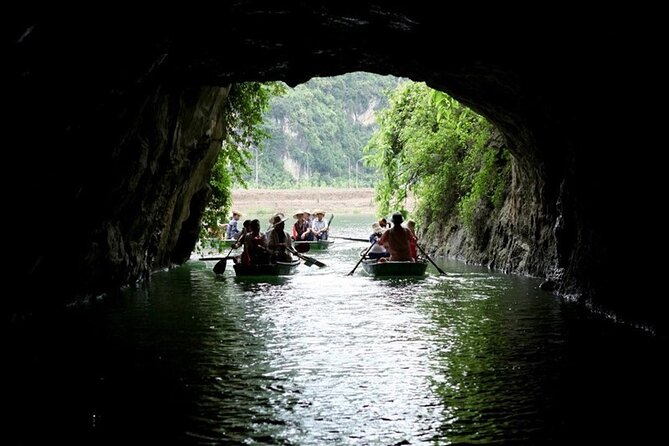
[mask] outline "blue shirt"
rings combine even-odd
[[[232,218],[228,224],[226,232],[226,239],[237,239],[239,235],[239,231],[237,227],[238,220]]]

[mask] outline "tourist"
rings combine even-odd
[[[378,243],[386,248],[390,254],[390,261],[412,261],[410,249],[410,244],[411,234],[410,230],[402,226],[403,218],[402,214],[398,212],[394,212],[391,219],[393,225],[389,230],[385,231],[379,240]]]

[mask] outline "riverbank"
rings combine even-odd
[[[266,215],[281,212],[291,215],[296,211],[302,209],[310,210],[321,209],[327,213],[363,214],[376,215],[377,207],[374,201],[374,188],[332,188],[326,187],[324,188],[283,189],[239,189],[233,190],[232,199],[232,208],[248,215]]]

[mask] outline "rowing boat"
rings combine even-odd
[[[297,248],[300,246],[306,247],[307,245],[310,249],[305,249],[304,252],[308,252],[310,250],[326,250],[335,242],[331,240],[319,240],[317,241],[293,241],[293,245],[297,251],[301,250]]]
[[[373,276],[424,276],[427,266],[427,262],[423,260],[415,261],[417,262],[405,261],[386,261],[380,262],[376,259],[363,259],[363,269],[369,274]]]
[[[294,274],[298,265],[300,264],[300,260],[294,260],[291,262],[278,262],[271,264],[252,265],[248,266],[241,264],[234,264],[234,269],[237,276],[278,276]]]

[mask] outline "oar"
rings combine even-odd
[[[440,274],[445,275],[447,274],[438,266],[435,263],[425,251],[419,244],[416,244],[420,251],[432,264],[438,271]]]
[[[353,275],[353,274],[359,265],[368,253],[376,243],[377,242],[375,239],[375,241],[371,243],[371,244],[363,254],[362,254],[360,259],[355,266],[347,275]]]
[[[369,239],[357,238],[348,237],[336,236],[331,237],[334,238],[347,240],[354,241],[365,242],[369,243]]]
[[[306,256],[300,253],[294,249],[292,248],[288,248],[288,250],[298,257],[304,260],[306,266],[312,266],[310,265],[315,264],[319,267],[324,267],[327,265],[323,263],[312,257]]]
[[[213,269],[214,273],[217,274],[221,274],[225,271],[226,265],[228,258],[231,258],[230,254],[234,248],[234,244],[233,246],[224,258],[217,262]]]
[[[199,260],[202,261],[217,261],[225,259],[231,259],[237,256],[212,256],[210,257],[199,257]]]

